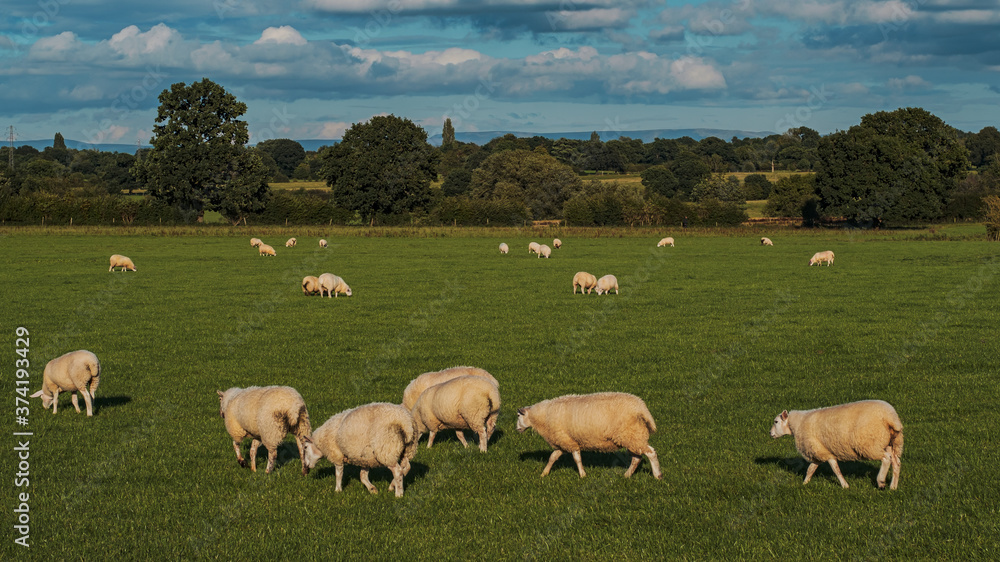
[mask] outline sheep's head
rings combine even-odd
[[[522,433],[528,428],[532,427],[528,414],[530,408],[525,407],[518,410],[518,415],[516,428],[518,432]]]
[[[791,431],[788,424],[788,413],[786,409],[774,419],[770,432],[771,437],[775,439],[779,438],[785,435],[790,435]]]
[[[304,443],[302,465],[303,463],[303,475],[307,474],[310,469],[314,468],[319,459],[323,457],[323,453],[310,437],[303,437]]]
[[[225,392],[218,390],[217,391],[220,401],[220,416],[225,420],[225,411],[229,402],[231,398],[231,391],[236,389],[230,389]]]
[[[32,398],[41,398],[43,406],[43,408],[47,408],[51,406],[53,402],[52,396],[46,393],[45,392],[44,388],[29,396]]]
[[[348,297],[352,296],[352,289],[348,286],[347,285],[345,293]]]

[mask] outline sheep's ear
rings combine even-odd
[[[787,410],[784,410],[781,414],[780,416],[782,420],[786,420],[788,416],[788,414]]]
[[[303,436],[305,437],[302,437],[303,442],[306,443],[312,444],[313,443],[312,439],[308,436]]]
[[[217,390],[218,395],[221,399],[224,395],[224,394],[221,390]]]
[[[525,415],[527,412],[527,408],[521,407],[523,408],[518,409],[518,415]]]
[[[42,397],[43,395],[44,390],[42,389],[40,389],[40,390],[30,396],[30,398],[35,398]]]

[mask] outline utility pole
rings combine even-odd
[[[9,126],[9,132],[8,136],[9,144],[9,167],[12,172],[14,169],[14,148],[15,132],[13,126]]]

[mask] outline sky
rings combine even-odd
[[[160,92],[172,85],[210,78],[246,104],[251,144],[272,138],[338,139],[348,127],[376,115],[392,114],[410,119],[434,136],[449,117],[457,131],[571,132],[598,131],[605,137],[629,130],[697,128],[781,132],[804,125],[825,134],[855,125],[865,113],[920,106],[960,129],[973,132],[1000,122],[1000,0],[757,0],[674,2],[630,0],[181,0],[148,3],[134,0],[2,0],[0,29],[0,127],[13,126],[18,140],[47,139],[60,131],[65,138],[94,143],[149,143]]]

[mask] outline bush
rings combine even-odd
[[[708,227],[719,226],[737,226],[748,220],[748,216],[745,210],[745,206],[739,203],[719,201],[718,199],[708,198],[701,202],[697,209],[695,224]]]
[[[133,224],[139,225],[172,224],[183,222],[183,217],[174,209],[161,202],[148,198],[140,199],[117,196],[82,197],[64,196],[42,193],[0,197],[0,219],[5,223],[21,224],[92,225]]]
[[[472,198],[465,196],[443,197],[441,201],[427,216],[428,224],[454,225],[461,226],[521,226],[532,219],[531,211],[523,203],[507,199],[488,199]]]
[[[994,195],[986,197],[983,201],[986,207],[985,214],[985,220],[987,232],[987,239],[993,241],[1000,241],[1000,197]]]
[[[772,184],[764,174],[750,174],[745,177],[743,184],[744,195],[747,200],[764,200],[768,198],[771,192]]]

